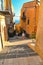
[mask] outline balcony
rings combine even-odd
[[[5,10],[0,10],[0,15],[10,15],[11,13],[11,12],[7,10],[3,11]]]
[[[24,11],[21,18],[23,19],[21,20],[26,20],[25,12]]]
[[[22,20],[26,20],[26,16],[22,16]]]

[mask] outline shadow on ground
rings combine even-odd
[[[33,55],[37,56],[39,54],[36,53],[26,45],[18,45],[16,46],[9,46],[4,48],[3,53],[0,53],[0,59],[6,59],[15,58],[26,57],[35,56]]]

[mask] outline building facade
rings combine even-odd
[[[12,5],[11,0],[0,0],[0,33],[1,31],[1,22],[4,22],[6,26],[5,25],[5,29],[3,33],[5,33],[2,35],[6,34],[3,39],[5,38],[6,41],[8,38],[8,30],[10,22],[14,23],[13,22],[13,16],[12,9]],[[4,21],[2,21],[3,19],[4,16]],[[6,30],[7,30],[7,31],[6,32]],[[7,36],[6,37],[6,35],[7,35]]]
[[[39,7],[38,3],[35,2],[37,1],[34,1],[25,3],[24,4],[21,10],[21,14],[20,18],[21,28],[25,31],[27,35],[31,36],[36,33],[37,30],[38,18]]]

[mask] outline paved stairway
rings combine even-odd
[[[39,63],[41,60],[39,56],[37,55],[39,54],[37,54],[25,44],[24,45],[20,45],[10,46],[6,46],[0,54],[0,65],[39,65]]]
[[[14,58],[23,57],[27,57],[37,55],[35,52],[26,45],[18,45],[14,46],[9,46],[4,48],[3,50],[4,51],[0,53],[0,59],[5,58]]]

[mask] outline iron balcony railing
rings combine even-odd
[[[26,20],[26,16],[22,16],[22,19],[25,20]]]

